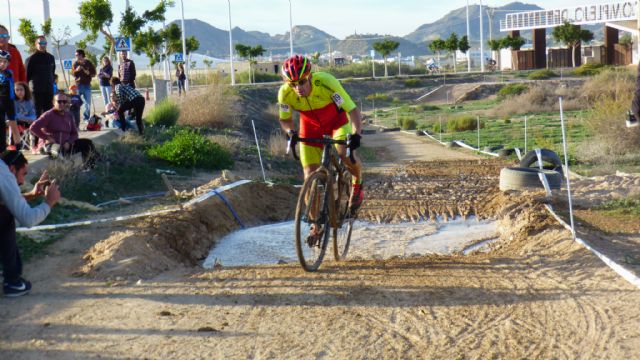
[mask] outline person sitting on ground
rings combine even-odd
[[[139,134],[143,136],[144,125],[142,121],[142,116],[145,106],[145,98],[135,89],[129,85],[121,83],[119,77],[112,77],[111,84],[117,97],[118,107],[118,116],[120,120],[122,131],[126,131],[126,119],[124,113],[126,111],[132,109],[134,110]]]
[[[15,104],[16,120],[18,124],[24,128],[28,128],[36,119],[36,115],[35,106],[32,100],[31,90],[26,82],[17,82],[14,87],[15,93]],[[37,146],[37,143],[34,136],[33,141],[29,144],[33,152]]]
[[[78,89],[76,85],[71,85],[69,88],[69,100],[70,98],[69,109],[73,116],[75,124],[78,129],[80,128],[80,112],[83,102],[81,97],[77,91]]]
[[[46,112],[31,125],[31,132],[40,138],[44,140],[44,148],[46,153],[55,157],[61,155],[66,156],[80,152],[82,154],[83,162],[86,169],[94,167],[98,154],[93,143],[90,139],[78,139],[78,131],[71,113],[68,109],[69,97],[65,92],[58,92],[54,97],[54,108]]]
[[[0,258],[3,269],[3,285],[4,295],[8,297],[15,297],[27,294],[31,289],[31,283],[22,277],[22,262],[16,240],[16,220],[23,226],[30,227],[42,222],[48,215],[60,198],[60,193],[55,180],[50,182],[46,170],[42,175],[31,192],[22,194],[19,186],[23,184],[28,170],[28,161],[21,152],[15,150],[2,152],[0,164]],[[32,208],[28,205],[27,200],[33,200],[43,195],[46,199],[43,203]]]
[[[100,114],[105,117],[105,125],[108,129],[110,123],[115,127],[120,127],[118,120],[118,116],[117,109],[118,106],[116,96],[112,91],[109,95],[110,99],[109,103],[106,105],[105,110]],[[115,124],[118,123],[118,125]]]

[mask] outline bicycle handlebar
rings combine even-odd
[[[343,145],[347,146],[347,155],[353,164],[357,163],[349,146],[351,142],[351,134],[348,134],[346,140],[336,140],[328,137],[326,138],[298,138],[296,142],[292,145],[292,136],[288,137],[287,144],[287,148],[286,153],[288,154],[291,149],[293,157],[297,160],[299,160],[295,147],[295,143],[300,142],[315,143],[319,143],[325,145],[331,145],[336,144]]]

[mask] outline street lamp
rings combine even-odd
[[[292,35],[293,31],[292,26],[292,7],[291,0],[289,0],[290,14],[290,54],[291,58],[294,54],[293,51],[293,39]]]
[[[8,13],[9,21],[9,34],[11,38],[12,36],[12,26],[11,11],[10,0],[7,0]]]
[[[183,60],[186,65],[188,74],[189,64],[187,63],[186,42],[186,34],[185,36],[186,31],[184,23],[184,9],[183,0],[181,0],[181,18],[182,36],[182,40]],[[185,81],[185,90],[189,91],[189,77],[188,75]]]
[[[467,40],[470,44],[470,30],[469,11],[469,1],[467,0],[466,11],[466,28]],[[468,72],[471,72],[471,61],[470,63],[471,52],[469,51],[468,50],[467,54]]]
[[[43,1],[44,21],[46,22],[50,17],[50,12],[49,1],[47,0],[43,0]]]
[[[480,0],[479,7],[480,27],[480,54],[481,72],[485,71],[484,53],[483,34],[483,21],[482,4],[481,0]]]
[[[230,4],[230,0],[226,0],[228,1],[228,6],[229,28],[229,43],[230,63],[231,85],[235,85],[235,76],[233,62],[233,56],[232,35],[232,28],[231,17]]]

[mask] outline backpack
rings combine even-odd
[[[94,114],[89,118],[88,123],[86,129],[88,131],[97,131],[101,130],[101,118],[98,116]]]

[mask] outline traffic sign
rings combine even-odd
[[[71,59],[67,60],[64,60],[63,63],[64,70],[71,70],[72,68],[72,66],[73,60],[69,60]]]
[[[185,62],[184,61],[183,54],[181,53],[178,53],[174,54],[174,62],[181,63]]]
[[[117,37],[115,40],[115,50],[118,51],[129,51],[131,50],[130,39],[131,38],[125,37]]]

